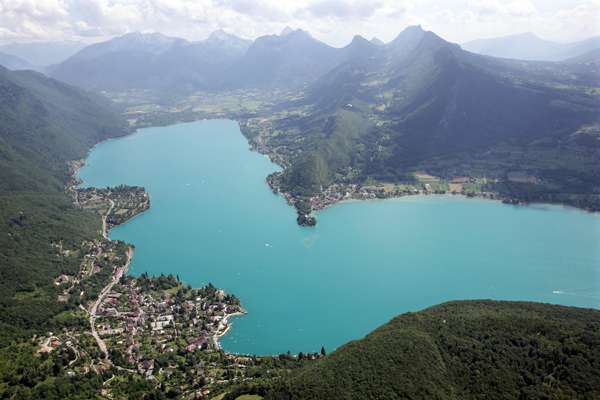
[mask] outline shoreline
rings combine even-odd
[[[559,208],[568,211],[583,213],[595,217],[600,217],[600,212],[593,211],[577,207],[563,203],[535,202],[522,202],[516,203],[504,202],[502,198],[497,198],[480,195],[469,196],[465,194],[459,193],[454,194],[450,193],[420,193],[411,195],[393,196],[382,198],[369,198],[361,199],[355,198],[343,199],[339,201],[331,203],[324,207],[314,210],[317,214],[333,207],[346,204],[368,202],[399,201],[420,198],[436,198],[434,197],[455,199],[459,198],[465,200],[478,200],[482,202],[493,202],[500,203],[507,206],[542,209],[549,208]]]
[[[273,192],[284,197],[287,203],[297,211],[295,203],[299,199],[286,192],[281,191],[273,185],[269,178],[273,174],[283,173],[286,169],[288,164],[282,156],[269,150],[264,144],[258,143],[252,140],[249,136],[245,134],[244,119],[237,115],[218,115],[213,118],[209,116],[205,115],[200,118],[189,121],[173,121],[165,124],[144,126],[131,125],[132,131],[122,136],[105,139],[93,146],[85,157],[83,166],[90,152],[97,146],[106,141],[125,138],[140,132],[141,129],[146,129],[158,127],[164,127],[213,120],[230,120],[235,122],[238,126],[240,133],[247,141],[249,150],[265,156],[276,166],[278,170],[271,172],[265,179],[267,185]],[[357,198],[343,199],[329,203],[321,207],[313,208],[310,216],[314,212],[318,212],[337,204],[353,200],[361,201],[370,200],[384,200],[418,195],[429,196],[436,195],[463,196],[467,198],[479,198],[485,200],[496,200],[509,205],[522,206],[529,206],[537,204],[552,206],[559,206],[571,209],[579,210],[594,215],[600,215],[600,211],[596,211],[581,207],[574,206],[564,202],[549,202],[539,201],[527,202],[515,197],[506,196],[496,192],[473,192],[469,194],[465,193],[454,193],[418,193],[414,194],[394,195],[383,198]]]
[[[294,208],[298,213],[299,225],[308,227],[316,225],[316,216],[320,212],[333,206],[350,202],[379,201],[417,197],[427,197],[438,196],[459,197],[467,199],[477,199],[487,201],[496,201],[506,205],[511,205],[517,207],[533,207],[537,206],[550,207],[558,207],[568,210],[576,211],[591,215],[600,216],[600,211],[577,206],[564,202],[526,201],[521,200],[516,197],[511,197],[505,196],[497,192],[439,192],[420,190],[413,192],[398,194],[386,194],[382,196],[378,196],[381,192],[370,190],[360,192],[361,185],[357,184],[349,185],[354,187],[352,192],[346,191],[345,195],[339,195],[338,198],[326,198],[316,205],[311,205],[310,213],[306,214],[302,214],[296,204],[304,199],[301,197],[297,197],[288,192],[281,191],[277,182],[272,179],[270,174],[266,179],[267,184],[274,194],[282,196],[288,205]],[[325,196],[329,195],[324,191],[307,198],[309,202],[314,202]],[[311,219],[315,224],[310,224],[300,223],[301,216]]]
[[[337,204],[341,204],[368,200],[403,200],[407,198],[431,197],[434,196],[472,199],[476,198],[482,200],[494,200],[502,202],[503,198],[482,194],[475,194],[471,196],[463,193],[458,193],[454,194],[450,193],[413,193],[409,194],[397,195],[388,196],[384,198],[371,197],[367,198],[358,198],[354,197],[346,198],[331,202],[317,209],[312,211],[318,213]],[[216,344],[215,348],[222,349],[222,347],[220,339],[229,333],[232,328],[232,319],[239,316],[243,316],[247,313],[237,313],[227,314],[223,317],[223,322],[227,325],[225,329],[219,331],[211,337],[212,341]],[[563,203],[520,203],[514,205],[524,205],[529,206],[538,204],[561,207],[596,214],[600,214],[580,208],[567,205]],[[285,193],[276,190],[267,182],[269,187],[278,195],[280,195],[287,200],[288,204],[295,208],[294,204],[290,202]],[[285,169],[269,157],[269,155],[255,150],[249,149],[270,158],[269,160],[282,169]],[[125,138],[140,131],[137,130],[132,133],[121,137],[107,139],[109,140]],[[85,159],[76,169],[74,178],[78,172],[85,164]],[[109,238],[112,227],[107,229],[106,237]],[[137,216],[137,214],[130,219],[119,225],[123,225]],[[94,146],[88,153],[88,157],[91,152],[96,146]]]
[[[96,310],[101,304],[104,298],[109,294],[114,286],[122,276],[126,275],[130,268],[133,258],[135,245],[131,243],[127,243],[128,248],[127,253],[127,263],[122,267],[116,269],[111,278],[111,280],[102,290],[98,298],[93,304],[88,312],[91,332],[107,362],[112,365],[108,354],[108,349],[103,339],[100,338],[95,328]],[[98,143],[91,148],[86,155],[86,158],[73,160],[67,162],[70,175],[70,180],[65,189],[68,195],[72,195],[73,203],[76,207],[81,207],[76,194],[79,185],[84,183],[78,175],[79,171],[86,165],[86,160],[96,146],[108,140],[119,139],[127,137],[140,131],[137,129],[131,133],[118,138],[110,138]],[[101,237],[105,240],[112,241],[110,237],[110,233],[113,228],[126,224],[145,212],[150,210],[151,206],[148,202],[148,207],[119,224],[110,226],[107,222],[107,219],[115,205],[114,201],[109,198],[109,209],[105,214],[100,216],[102,225]],[[210,337],[216,350],[223,350],[219,339],[226,335],[230,330],[232,326],[230,319],[236,317],[244,316],[248,312],[241,306],[241,311],[237,311],[232,313],[225,313],[222,322],[226,327],[221,331],[218,330]],[[90,185],[89,188],[97,188]],[[149,199],[150,194],[147,193]]]
[[[243,311],[236,312],[227,314],[223,317],[222,321],[227,327],[222,331],[218,331],[213,335],[211,337],[214,345],[217,350],[223,350],[222,346],[220,342],[220,339],[228,334],[232,327],[232,322],[231,324],[230,318],[240,317],[246,315],[247,311],[242,308]],[[228,354],[235,354],[230,352],[224,351]]]

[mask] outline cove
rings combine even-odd
[[[194,287],[210,282],[238,296],[249,314],[233,320],[233,327],[222,341],[225,350],[242,353],[267,354],[318,351],[323,344],[329,351],[352,339],[358,339],[396,315],[451,300],[481,298],[537,301],[600,309],[600,216],[557,206],[516,207],[492,201],[449,196],[411,197],[391,200],[341,203],[319,213],[317,228],[300,228],[295,221],[296,213],[283,199],[270,191],[264,177],[279,168],[262,155],[251,151],[234,120],[212,120],[141,130],[132,135],[98,144],[91,152],[79,175],[85,186],[143,185],[151,196],[151,210],[112,230],[110,236],[136,245],[131,275],[173,273]]]

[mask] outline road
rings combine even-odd
[[[105,239],[108,239],[108,234],[107,219],[113,209],[115,204],[113,200],[109,198],[110,206],[106,214],[102,217],[103,227],[102,234]]]
[[[132,259],[133,253],[133,249],[130,247],[127,252],[127,260],[124,266],[116,269],[115,273],[114,273],[110,282],[103,288],[98,297],[98,298],[91,307],[89,320],[91,328],[92,335],[96,341],[101,351],[105,354],[106,359],[110,364],[110,361],[106,344],[98,335],[95,325],[97,310],[105,298],[110,292],[116,283],[117,283],[127,270]]]

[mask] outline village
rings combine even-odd
[[[120,185],[112,188],[78,188],[72,191],[74,203],[82,208],[94,210],[101,214],[104,222],[103,231],[105,237],[108,229],[123,223],[146,210],[150,208],[150,199],[148,194],[143,187]]]
[[[96,325],[99,334],[107,343],[112,362],[121,367],[136,370],[148,378],[160,372],[155,366],[155,358],[161,354],[215,350],[220,350],[219,338],[229,330],[230,317],[243,314],[244,310],[235,296],[229,295],[210,284],[200,289],[194,289],[183,285],[176,277],[169,275],[152,278],[144,275],[138,278],[123,276],[106,297],[97,310]]]
[[[149,208],[150,200],[144,188],[127,186],[111,188],[77,188],[75,178],[68,190],[78,208],[98,212],[102,224],[95,239],[85,240],[75,249],[68,249],[60,242],[52,245],[59,257],[80,259],[78,271],[63,271],[54,281],[59,302],[65,304],[66,310],[58,317],[67,322],[62,330],[32,338],[38,347],[37,354],[62,369],[67,377],[75,379],[80,376],[94,374],[104,380],[101,396],[112,398],[130,390],[133,381],[142,386],[158,388],[177,397],[193,399],[211,398],[227,391],[233,385],[282,374],[307,362],[322,357],[321,353],[309,353],[298,356],[287,354],[269,357],[262,357],[228,354],[221,349],[220,339],[231,328],[231,318],[246,313],[237,298],[210,284],[200,288],[191,288],[172,275],[149,276],[145,274],[135,277],[126,275],[135,249],[124,242],[109,239],[108,234],[110,228],[129,220]]]
[[[414,182],[400,183],[392,183],[380,182],[372,180],[363,184],[351,183],[335,183],[323,188],[319,192],[308,197],[295,196],[282,188],[281,181],[282,172],[277,172],[267,176],[267,182],[274,193],[282,195],[291,206],[295,207],[298,213],[298,224],[306,226],[312,226],[316,224],[316,219],[311,212],[324,209],[341,201],[397,198],[406,196],[443,194],[460,195],[468,197],[480,197],[490,199],[501,199],[508,202],[497,193],[485,190],[485,186],[491,182],[498,182],[487,178],[458,176],[448,180],[421,172],[414,173]]]

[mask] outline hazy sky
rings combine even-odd
[[[345,45],[357,33],[369,38],[376,36],[386,41],[392,39],[407,25],[419,24],[451,41],[463,42],[471,39],[531,31],[545,38],[561,41],[570,41],[600,34],[600,0],[414,0],[0,0],[0,42],[66,39],[96,41],[133,31],[154,31],[195,40],[204,38],[212,31],[220,28],[250,39],[264,34],[277,33],[287,26],[308,30],[316,37],[336,46]]]

